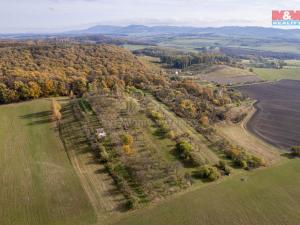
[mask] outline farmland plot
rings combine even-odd
[[[258,103],[256,104],[257,110],[256,114],[252,118],[247,125],[247,128],[252,132],[271,144],[280,148],[287,149],[294,145],[300,145],[300,116],[299,118],[300,110],[300,82],[291,80],[283,80],[276,83],[262,84],[239,87],[237,89],[253,98],[258,100]]]
[[[299,187],[300,183],[299,175],[300,171],[300,162],[298,158],[294,160],[287,160],[283,163],[274,167],[255,171],[251,173],[243,174],[229,178],[220,183],[215,183],[208,185],[196,190],[166,201],[156,206],[135,213],[120,221],[117,225],[164,225],[168,224],[177,225],[294,225],[299,224],[300,218],[300,191]]]
[[[50,100],[44,99],[19,104],[5,105],[0,107],[0,225],[7,225],[83,225],[94,224],[96,218],[93,209],[67,156],[54,125],[50,119]]]

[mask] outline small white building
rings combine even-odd
[[[98,138],[101,139],[106,137],[106,133],[103,128],[98,128],[100,129],[96,129],[96,133]]]

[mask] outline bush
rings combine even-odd
[[[300,146],[295,146],[291,147],[291,152],[294,157],[300,157]]]
[[[248,154],[243,150],[236,147],[232,147],[232,145],[229,149],[225,150],[225,155],[235,163],[235,165],[241,168],[246,169],[250,169],[257,168],[261,166],[265,166],[265,161],[262,159],[255,156],[252,156]]]
[[[131,195],[133,196],[130,196],[127,200],[125,204],[125,207],[129,210],[130,210],[134,209],[138,207],[138,200],[135,196]]]
[[[209,165],[204,165],[203,167],[202,165],[197,173],[197,176],[202,179],[207,179],[209,181],[213,181],[218,180],[221,176],[221,175],[217,168],[215,167],[213,167]]]
[[[128,145],[123,145],[123,149],[124,153],[127,153],[125,154],[129,155],[133,154],[133,149]]]
[[[106,162],[110,161],[110,157],[106,150],[105,146],[101,145],[99,147],[99,151],[100,159],[102,162]]]
[[[129,134],[123,134],[121,137],[122,141],[124,145],[132,145],[133,143],[133,137]]]
[[[180,158],[184,159],[188,159],[190,157],[190,153],[192,149],[192,147],[189,143],[185,141],[181,141],[176,144],[176,151]]]
[[[225,176],[226,175],[230,175],[231,173],[231,168],[227,165],[225,161],[221,160],[220,162],[219,160],[218,168],[223,171],[224,171]]]
[[[176,138],[176,135],[174,131],[172,130],[170,130],[167,135],[168,138],[172,139],[172,140]]]
[[[149,116],[152,120],[157,121],[161,120],[163,118],[161,114],[155,111],[150,111],[150,115]]]
[[[235,159],[234,162],[236,165],[237,166],[243,169],[246,169],[247,167],[247,161],[242,159]]]
[[[238,158],[240,154],[240,150],[234,147],[230,147],[230,148],[225,150],[225,153],[226,157],[233,160]]]
[[[257,168],[261,166],[265,166],[265,164],[264,160],[255,156],[252,156],[248,161],[248,167],[251,168]]]

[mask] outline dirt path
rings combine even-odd
[[[121,214],[124,198],[117,190],[112,179],[106,171],[104,165],[100,164],[95,158],[93,152],[92,152],[79,122],[74,117],[70,105],[68,105],[63,112],[64,117],[61,128],[61,135],[68,153],[70,159],[81,181],[82,185],[88,196],[98,216],[98,222],[105,222],[113,215]]]

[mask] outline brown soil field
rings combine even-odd
[[[300,145],[300,81],[286,80],[282,80],[274,83],[268,83],[243,86],[236,88],[241,92],[258,101],[256,104],[257,111],[249,121],[246,126],[248,130],[261,138],[267,142],[281,149],[288,149],[292,146],[296,145]]]

